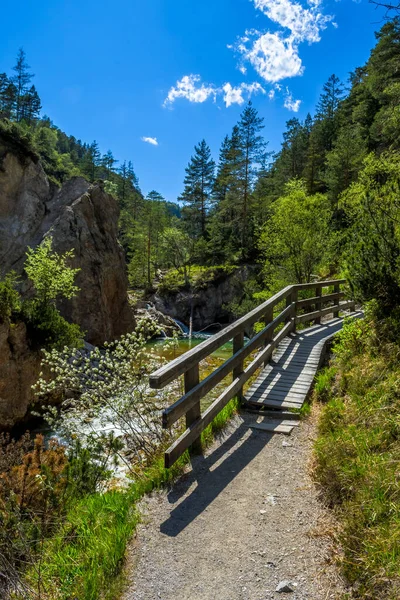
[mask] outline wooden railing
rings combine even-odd
[[[150,375],[150,386],[154,389],[161,389],[182,375],[184,376],[184,395],[163,412],[163,427],[168,428],[185,414],[186,420],[186,430],[168,449],[165,454],[165,464],[167,468],[173,465],[186,449],[200,450],[200,433],[206,428],[234,396],[243,397],[243,386],[256,372],[262,366],[267,364],[274,350],[283,338],[295,331],[297,324],[312,321],[319,324],[322,316],[329,314],[338,315],[341,310],[354,310],[354,301],[340,302],[346,293],[339,288],[347,281],[343,279],[292,285],[285,288],[246,315]],[[233,355],[204,379],[200,381],[199,363],[230,340],[233,340]],[[232,372],[233,380],[210,406],[201,414],[200,400]],[[266,326],[244,345],[244,335],[255,322],[263,322]],[[244,360],[257,349],[261,349],[252,362],[245,367]],[[315,289],[315,296],[299,299],[299,293],[304,292],[309,293]],[[333,288],[333,292],[323,295],[324,288]],[[280,311],[275,315],[276,310]]]

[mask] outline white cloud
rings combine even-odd
[[[261,93],[265,94],[264,88],[257,82],[250,84],[243,83],[238,86],[234,87],[229,83],[225,84],[222,89],[223,97],[226,107],[236,104],[242,105],[246,101],[242,94],[246,94],[248,99],[253,93],[261,92]]]
[[[274,23],[280,26],[281,30],[273,32],[268,31],[263,33],[255,30],[247,31],[243,37],[239,38],[235,48],[242,56],[242,66],[246,61],[251,64],[261,78],[269,82],[275,82],[292,77],[302,75],[304,70],[299,53],[299,44],[303,42],[314,43],[319,42],[321,38],[321,32],[333,18],[331,15],[324,15],[320,8],[320,0],[308,0],[309,8],[304,8],[300,3],[289,0],[253,0],[255,7],[259,10]]]
[[[304,8],[301,4],[287,0],[254,0],[255,7],[263,12],[268,18],[282,27],[290,30],[291,34],[292,40],[298,42],[307,41],[311,43],[320,41],[320,31],[326,28],[327,23],[331,21],[333,17],[329,15],[324,15],[320,10],[320,2],[313,0],[309,2],[311,8]]]
[[[284,107],[291,111],[296,112],[298,112],[301,104],[301,100],[297,99],[298,100],[294,100],[292,94],[289,90],[290,89],[286,88],[286,94],[284,102]]]
[[[294,100],[288,89],[284,90],[277,82],[290,78],[303,75],[304,69],[299,52],[299,44],[306,42],[310,44],[320,42],[322,32],[330,23],[337,28],[332,15],[324,14],[322,10],[322,0],[252,0],[255,8],[263,13],[277,27],[275,31],[246,30],[244,35],[237,40],[236,44],[227,46],[240,54],[241,58],[238,68],[243,75],[247,74],[247,68],[250,64],[262,80],[273,85],[267,95],[271,101],[280,91],[284,97],[284,106],[289,110],[298,112],[301,104],[301,100]],[[236,104],[241,105],[254,93],[267,93],[259,82],[234,85],[228,82],[221,87],[211,84],[202,83],[199,75],[190,74],[185,76],[170,89],[163,106],[170,106],[180,97],[195,103],[202,103],[211,98],[215,101],[221,95],[227,107]]]
[[[168,95],[164,102],[164,106],[172,105],[177,98],[185,98],[191,102],[198,103],[204,103],[210,96],[215,98],[216,94],[215,86],[203,84],[198,85],[201,80],[200,76],[192,74],[184,76],[179,82],[169,90]]]
[[[141,140],[146,143],[156,146],[158,146],[158,142],[157,138],[153,137],[148,137],[145,136],[141,137]]]
[[[206,101],[209,97],[213,97],[214,102],[218,96],[222,96],[225,103],[226,107],[236,104],[242,105],[252,94],[260,92],[265,93],[264,89],[259,82],[255,82],[250,84],[242,83],[237,86],[233,86],[228,82],[219,88],[212,85],[202,83],[199,76],[188,75],[183,77],[176,87],[171,88],[164,103],[164,107],[171,106],[177,98],[184,98],[194,103]]]
[[[301,75],[304,69],[298,53],[297,45],[290,39],[285,39],[278,33],[269,33],[269,32],[257,37],[250,47],[246,46],[242,38],[237,48],[245,60],[249,61],[258,74],[266,81],[271,82],[276,82],[286,78]]]

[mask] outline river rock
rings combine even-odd
[[[173,318],[158,311],[152,304],[141,302],[139,306],[137,304],[135,311],[135,316],[137,321],[144,318],[150,318],[160,329],[160,335],[164,335],[166,337],[173,337],[174,334],[181,335],[182,331]]]

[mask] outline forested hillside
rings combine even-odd
[[[391,202],[398,181],[399,159],[399,112],[400,82],[398,73],[400,22],[396,18],[384,24],[377,36],[377,43],[367,63],[351,74],[349,82],[342,82],[333,74],[325,84],[314,115],[308,114],[303,122],[294,117],[287,122],[281,150],[275,154],[268,152],[268,125],[250,103],[244,108],[239,121],[222,141],[217,164],[205,140],[198,142],[188,164],[178,205],[165,202],[161,194],[153,191],[144,199],[131,161],[118,162],[111,151],[102,156],[96,142],[86,143],[64,133],[47,117],[40,117],[40,103],[23,50],[19,52],[13,75],[0,74],[0,106],[2,135],[21,140],[34,153],[38,154],[50,179],[58,184],[77,174],[91,181],[104,178],[108,190],[117,197],[121,208],[120,239],[126,251],[132,287],[150,287],[159,273],[169,269],[187,270],[192,265],[207,266],[253,262],[261,264],[263,271],[251,292],[261,289],[269,291],[286,282],[302,282],[319,275],[333,275],[348,268],[357,293],[372,296],[368,276],[375,282],[381,278],[383,286],[391,285],[391,298],[397,297],[395,257],[384,255],[397,251],[396,231],[388,240],[389,219],[397,204]],[[383,211],[380,198],[381,188],[391,206]]]

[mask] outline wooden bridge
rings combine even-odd
[[[345,299],[347,294],[341,288],[347,280],[331,280],[288,286],[246,315],[152,374],[150,378],[150,386],[155,389],[160,389],[184,375],[184,395],[163,412],[163,427],[169,428],[182,417],[186,417],[186,429],[165,453],[165,464],[168,468],[190,447],[195,451],[200,450],[200,435],[232,398],[238,396],[246,408],[266,416],[268,420],[262,423],[254,423],[255,427],[279,433],[289,433],[295,424],[296,413],[289,410],[301,408],[311,388],[316,372],[322,361],[326,343],[343,325],[343,311],[355,311],[354,301]],[[233,355],[200,382],[199,363],[232,339],[233,340]],[[232,372],[232,381],[202,414],[200,401],[207,394]],[[251,331],[254,324],[262,322],[264,327],[245,343],[245,332]],[[304,328],[304,324],[314,322],[311,327]],[[244,386],[250,382],[250,386],[244,393]]]

